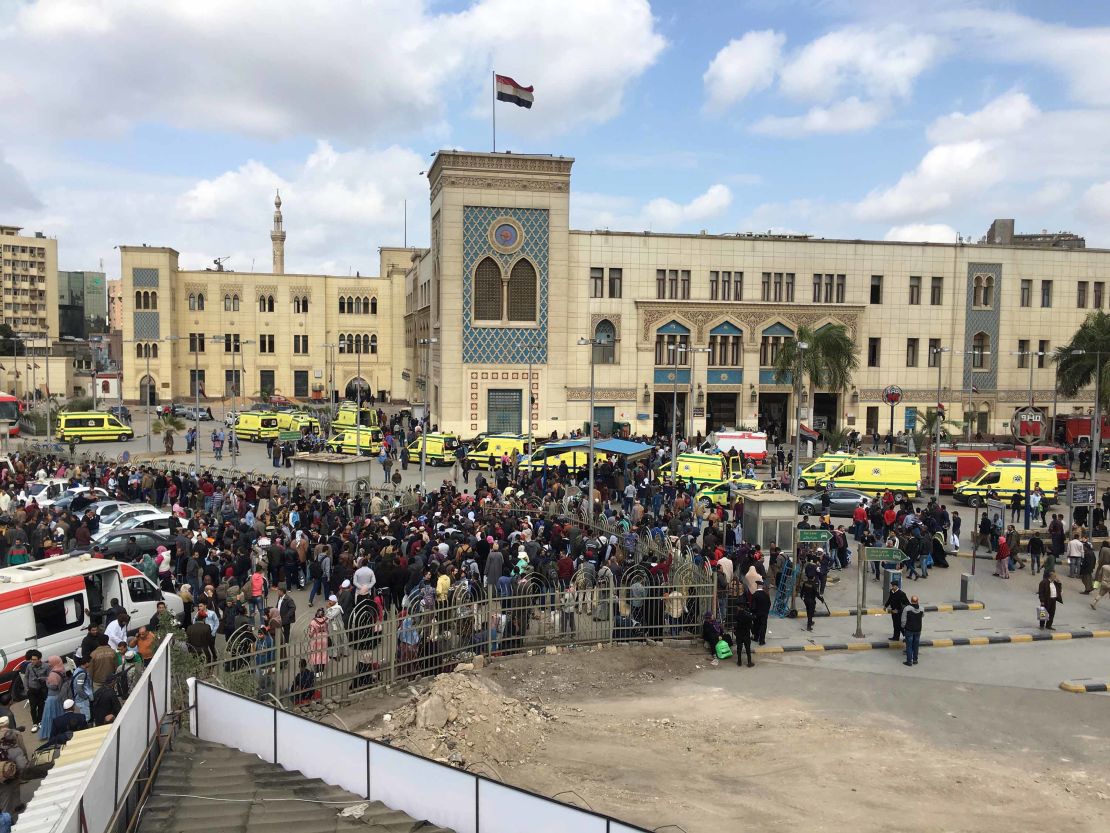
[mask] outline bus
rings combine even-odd
[[[4,393],[0,393],[0,420],[6,420],[10,422],[9,431],[9,437],[18,437],[20,433],[18,422],[22,415],[23,411],[23,405],[22,400],[14,396]]]
[[[941,448],[939,466],[940,480],[940,491],[948,493],[952,492],[956,483],[972,479],[988,464],[1005,460],[1019,460],[1024,463],[1025,455],[1025,446],[1004,448],[986,445],[963,445],[952,448]],[[1056,466],[1058,482],[1065,485],[1070,475],[1064,457],[1064,449],[1056,446],[1033,446],[1030,450],[1030,458],[1033,463],[1053,462]]]

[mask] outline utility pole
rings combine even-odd
[[[795,432],[795,446],[793,468],[790,473],[791,483],[791,493],[798,495],[798,482],[801,469],[800,462],[800,451],[801,447],[800,430],[804,413],[804,406],[802,400],[802,373],[804,365],[804,355],[809,346],[808,342],[800,341],[796,343],[796,366],[793,381],[795,404],[796,427]]]
[[[431,425],[430,418],[431,394],[430,370],[432,345],[438,343],[438,338],[434,337],[418,339],[418,344],[425,346],[425,361],[424,394],[425,406],[422,420],[423,424],[421,436],[420,457],[420,487],[422,495],[426,494],[426,483],[427,435]]]

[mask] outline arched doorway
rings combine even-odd
[[[347,383],[344,395],[346,400],[355,401],[359,398],[359,388],[361,388],[361,400],[365,403],[370,402],[372,398],[370,385],[363,377],[355,377]]]
[[[143,377],[140,383],[140,398],[141,402],[147,405],[153,405],[157,404],[157,387],[156,383],[152,377],[148,375]]]

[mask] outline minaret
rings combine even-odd
[[[284,246],[286,235],[283,226],[281,208],[282,202],[278,191],[274,201],[275,209],[273,217],[273,229],[271,233],[273,266],[273,275],[284,275]]]

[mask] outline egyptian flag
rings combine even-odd
[[[532,108],[534,86],[523,87],[510,77],[495,74],[496,100],[513,103],[523,108]]]
[[[816,430],[812,429],[802,423],[799,430],[802,439],[815,442],[819,440],[820,435]]]

